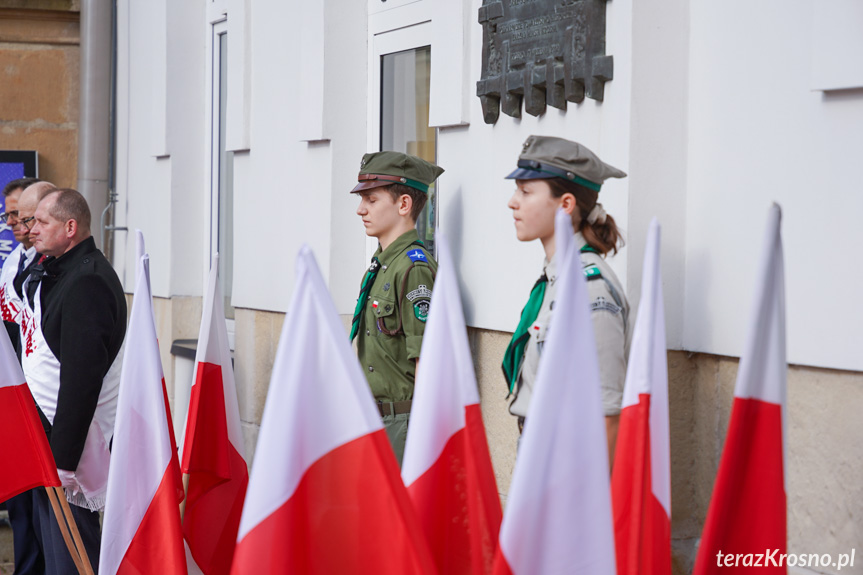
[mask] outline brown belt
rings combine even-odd
[[[396,415],[410,413],[412,401],[408,399],[407,401],[391,402],[377,402],[377,406],[382,417],[390,415]]]

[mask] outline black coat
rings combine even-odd
[[[58,468],[74,471],[77,467],[96,408],[103,380],[120,351],[126,332],[127,307],[121,283],[114,269],[90,237],[59,257],[46,259],[42,265],[44,269],[40,299],[41,309],[41,329],[48,346],[60,364],[60,383],[56,412],[49,436],[50,445]]]

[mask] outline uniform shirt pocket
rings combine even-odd
[[[373,322],[378,333],[384,333],[381,328],[392,331],[398,329],[398,317],[395,299],[389,295],[379,294],[372,294],[370,303]]]

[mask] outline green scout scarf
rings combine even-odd
[[[522,312],[520,321],[506,350],[502,366],[504,374],[509,386],[509,393],[513,394],[520,368],[524,358],[524,350],[530,337],[529,328],[537,319],[543,301],[548,279],[544,273],[537,281],[531,291],[529,299]],[[580,253],[590,252],[599,254],[596,249],[586,244],[579,249]]]
[[[531,290],[529,299],[522,312],[520,321],[506,350],[502,366],[505,377],[509,385],[509,393],[513,393],[520,368],[524,358],[524,350],[530,337],[528,331],[530,327],[536,320],[540,311],[548,281],[547,277],[544,273],[537,281]]]
[[[375,279],[378,273],[381,268],[381,264],[377,257],[373,257],[372,262],[362,281],[360,291],[355,310],[352,320],[352,324],[350,336],[350,341],[353,341],[358,332],[361,318],[363,314],[364,306]]]

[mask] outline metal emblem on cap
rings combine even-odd
[[[524,143],[523,146],[522,153],[526,153],[528,148],[529,148],[533,140],[532,138],[528,138]]]

